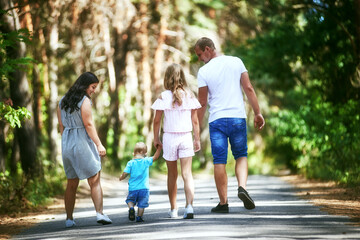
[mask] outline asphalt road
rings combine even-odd
[[[119,182],[114,179],[101,179],[104,190],[104,212],[113,220],[113,224],[104,226],[96,223],[95,211],[90,197],[78,200],[76,204],[74,216],[77,226],[70,229],[64,228],[65,218],[65,213],[46,217],[41,223],[13,237],[13,239],[158,239],[233,239],[241,238],[248,239],[360,239],[360,228],[349,224],[351,220],[345,216],[336,216],[325,213],[308,201],[300,199],[295,195],[295,189],[277,177],[261,176],[249,176],[248,183],[248,190],[255,202],[256,206],[255,210],[246,210],[237,196],[236,178],[230,177],[228,191],[230,212],[226,214],[219,214],[211,213],[210,209],[218,204],[218,199],[213,178],[195,179],[195,199],[194,204],[195,218],[190,220],[166,218],[169,206],[166,187],[166,179],[150,179],[151,188],[150,205],[145,211],[143,223],[129,222],[127,214],[128,210],[125,203],[127,184],[123,182]],[[183,184],[179,179],[178,188],[178,195],[179,217],[183,214],[184,199]]]

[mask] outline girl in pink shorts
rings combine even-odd
[[[178,174],[177,165],[177,160],[180,159],[181,170],[184,186],[186,201],[184,216],[185,219],[191,219],[194,215],[193,207],[194,191],[194,186],[191,168],[192,168],[192,157],[194,153],[200,150],[200,135],[199,124],[197,114],[197,109],[201,108],[200,104],[193,93],[188,89],[184,73],[180,65],[176,64],[171,64],[166,70],[164,80],[164,88],[166,89],[154,103],[151,108],[156,110],[153,124],[154,134],[154,145],[156,149],[160,145],[163,149],[163,157],[166,161],[168,172],[168,177],[167,182],[169,199],[171,208],[168,215],[173,218],[178,216],[176,200],[177,194],[177,178]],[[164,114],[163,129],[163,144],[159,138],[161,121]],[[194,142],[192,139],[192,131],[194,135]]]

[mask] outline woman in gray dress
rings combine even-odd
[[[92,118],[90,97],[95,91],[99,83],[98,79],[92,72],[86,72],[81,75],[60,101],[57,112],[60,130],[62,137],[62,154],[64,170],[67,177],[67,185],[64,198],[67,217],[65,224],[66,227],[73,227],[75,224],[73,217],[73,213],[75,202],[77,188],[80,180],[87,179],[91,190],[91,196],[95,207],[97,218],[97,222],[103,224],[110,224],[112,222],[107,215],[103,214],[103,195],[100,180],[101,161],[100,157],[106,156],[106,151],[99,138]]]

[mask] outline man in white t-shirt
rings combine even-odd
[[[212,212],[225,213],[229,213],[227,191],[228,180],[226,170],[228,147],[229,140],[233,155],[236,160],[235,173],[238,183],[238,197],[243,201],[245,209],[251,209],[255,208],[255,204],[246,190],[246,185],[248,174],[247,151],[246,115],[242,91],[241,87],[246,95],[255,115],[254,120],[254,127],[260,130],[264,127],[265,121],[261,113],[256,95],[254,89],[251,84],[246,68],[240,58],[231,56],[222,55],[217,53],[213,42],[210,38],[203,37],[196,42],[194,50],[200,60],[206,64],[199,69],[197,77],[199,90],[198,94],[199,100],[202,107],[198,112],[199,121],[201,124],[208,104],[209,102],[209,128],[212,152],[214,164],[214,176],[217,189],[220,200],[219,204],[211,210]]]

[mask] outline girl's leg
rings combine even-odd
[[[88,183],[90,187],[91,191],[91,195],[95,208],[96,212],[103,214],[103,194],[100,182],[100,170],[97,174],[92,177],[88,178]]]
[[[177,209],[176,199],[177,197],[177,178],[178,174],[177,167],[177,161],[166,161],[167,166],[168,170],[168,176],[167,181],[168,193],[171,209],[171,210],[176,209]]]
[[[79,179],[77,178],[73,179],[68,179],[67,181],[67,185],[64,198],[66,214],[67,214],[67,219],[69,219],[73,220],[73,212],[75,204],[76,194],[77,188],[79,183]]]
[[[186,201],[186,208],[189,204],[192,205],[193,205],[194,193],[194,183],[192,173],[192,157],[187,157],[185,158],[181,158],[180,161],[181,165],[181,169],[182,177],[184,182],[184,186]]]

